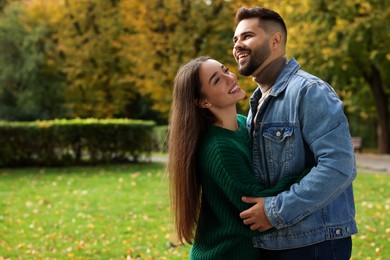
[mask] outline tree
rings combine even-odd
[[[71,0],[55,1],[33,0],[35,1],[24,2],[30,14],[35,15],[37,19],[45,19],[47,25],[52,31],[52,41],[55,45],[46,59],[64,75],[63,82],[66,86],[62,93],[67,109],[67,117],[90,117],[103,118],[120,117],[158,119],[159,113],[153,111],[147,105],[150,101],[150,97],[141,95],[135,84],[136,77],[127,77],[134,74],[136,69],[122,47],[130,44],[123,41],[124,35],[132,33],[131,26],[129,32],[123,23],[121,13],[121,1],[117,0],[101,1],[81,1]],[[136,10],[129,10],[130,14]]]
[[[390,39],[390,7],[383,1],[377,0],[363,1],[316,1],[312,0],[301,3],[300,12],[289,14],[290,23],[295,25],[296,30],[294,52],[306,68],[327,80],[343,94],[354,100],[347,108],[351,111],[364,110],[369,111],[370,107],[361,108],[362,99],[367,97],[360,94],[368,87],[371,93],[376,110],[377,130],[377,145],[379,153],[390,153],[389,129],[390,125],[390,108],[389,104],[390,88],[388,83],[390,79],[390,47],[388,43]]]
[[[37,20],[31,18],[22,4],[15,2],[5,7],[4,14],[0,19],[0,67],[2,68],[0,72],[0,118],[10,120],[50,119],[62,115],[64,111],[62,106],[63,102],[61,90],[63,86],[61,80],[61,76],[56,69],[51,68],[46,62],[49,45],[50,31],[46,25]]]
[[[11,2],[20,1],[18,0],[0,0],[0,13],[2,13],[6,6],[10,4]]]
[[[134,65],[137,69],[132,76],[137,78],[137,85],[144,95],[150,95],[155,102],[154,107],[167,115],[170,107],[173,79],[179,67],[190,59],[200,55],[210,55],[222,61],[227,61],[231,64],[233,60],[230,53],[231,33],[233,18],[229,9],[225,6],[229,3],[223,0],[211,1],[198,0],[194,1],[186,0],[179,1],[175,0],[149,0],[147,1],[123,1],[122,9],[124,14],[124,23],[132,26],[133,32],[125,36],[128,43],[127,48],[128,59],[132,59]],[[130,10],[137,10],[135,13]]]
[[[57,11],[61,19],[51,26],[56,29],[55,37],[57,44],[57,64],[66,76],[67,89],[64,94],[67,106],[71,112],[70,117],[86,117],[111,118],[124,113],[124,108],[127,103],[135,95],[134,82],[122,82],[122,77],[129,63],[121,57],[122,44],[119,40],[122,33],[122,25],[118,15],[119,10],[116,1],[83,1],[65,0],[62,5],[57,5]]]

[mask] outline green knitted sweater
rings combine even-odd
[[[240,200],[242,196],[266,197],[275,195],[289,188],[297,179],[284,181],[271,189],[265,190],[259,185],[254,175],[252,163],[252,143],[245,124],[246,118],[238,114],[237,119],[240,128],[236,131],[232,131],[212,125],[202,141],[198,155],[198,172],[202,187],[202,198],[200,215],[193,246],[190,255],[191,259],[260,259],[259,251],[252,246],[252,237],[261,233],[257,231],[251,231],[249,227],[244,225],[239,215],[241,211],[246,210],[250,206]]]

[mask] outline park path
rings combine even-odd
[[[362,169],[362,170],[371,172],[380,173],[385,173],[390,174],[390,154],[378,155],[380,154],[362,153],[356,153],[355,158],[356,156],[356,161],[358,169]]]

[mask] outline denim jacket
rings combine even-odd
[[[290,190],[281,193],[276,196],[265,198],[265,207],[266,215],[276,231],[256,237],[253,241],[255,247],[270,249],[288,249],[300,247],[332,239],[344,238],[356,233],[355,210],[352,183],[356,176],[356,164],[347,119],[343,112],[343,105],[336,93],[327,83],[318,78],[299,69],[300,66],[295,59],[291,59],[284,68],[261,107],[254,125],[252,121],[257,109],[257,103],[261,96],[260,88],[256,89],[250,100],[250,109],[247,121],[247,125],[251,132],[254,146],[253,161],[256,174],[262,185],[268,188],[276,184],[281,178],[291,175],[298,175],[307,168],[311,168],[310,172],[298,183],[291,186]]]

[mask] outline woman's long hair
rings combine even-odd
[[[201,185],[198,178],[196,170],[196,155],[200,140],[210,124],[214,123],[216,118],[208,109],[201,108],[198,103],[202,97],[200,79],[200,65],[211,57],[201,56],[182,66],[179,70],[174,81],[173,92],[173,97],[170,114],[169,125],[168,148],[169,157],[168,164],[170,187],[171,206],[174,218],[174,225],[177,237],[181,243],[186,242],[192,244],[200,209]]]

